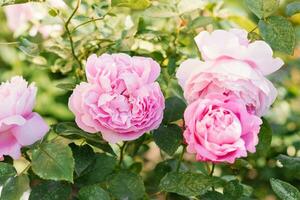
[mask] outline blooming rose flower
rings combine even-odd
[[[149,58],[139,57],[131,57],[125,54],[105,54],[99,57],[93,55],[88,58],[86,69],[88,83],[82,83],[76,87],[69,101],[69,108],[75,115],[77,125],[84,130],[91,133],[101,132],[104,139],[112,143],[120,141],[134,140],[146,132],[158,128],[163,118],[164,98],[158,83],[154,82],[159,75],[160,71],[160,67],[156,62]]]
[[[228,94],[231,93],[244,100],[249,112],[260,116],[264,115],[276,98],[277,94],[276,90],[270,81],[265,78],[264,75],[272,73],[282,66],[283,63],[281,59],[272,57],[272,50],[264,41],[256,41],[250,44],[247,38],[247,33],[242,30],[234,29],[229,31],[218,30],[211,33],[204,31],[199,34],[195,39],[205,61],[205,63],[197,59],[189,59],[182,63],[179,68],[176,75],[182,88],[183,88],[185,97],[189,103],[204,97],[211,92],[216,92]]]
[[[253,68],[258,70],[264,75],[268,75],[278,70],[284,63],[280,58],[273,58],[273,52],[270,46],[266,42],[262,41],[255,41],[251,43],[247,38],[248,32],[242,29],[232,29],[228,31],[222,30],[217,30],[210,33],[206,31],[202,31],[195,38],[196,43],[200,51],[202,56],[205,61],[213,60],[213,61],[224,58],[228,58],[245,62],[249,64]]]
[[[184,137],[187,144],[187,152],[196,154],[196,159],[200,161],[211,161],[215,163],[222,162],[226,162],[233,163],[236,158],[248,156],[246,151],[255,152],[255,147],[258,142],[258,135],[262,121],[260,118],[255,115],[248,113],[243,101],[234,95],[227,95],[212,93],[211,94],[202,99],[198,99],[188,106],[184,114],[186,129],[184,132]]]
[[[38,113],[32,112],[34,106],[37,89],[33,84],[29,85],[22,77],[17,76],[12,78],[9,82],[5,82],[0,85],[0,97],[1,101],[0,108],[0,159],[3,159],[3,155],[8,155],[15,159],[19,158],[21,154],[20,150],[22,146],[30,145],[41,139],[48,131],[49,127]]]

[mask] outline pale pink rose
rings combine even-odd
[[[75,115],[75,119],[78,126],[84,130],[91,133],[101,132],[103,138],[109,142],[114,143],[121,141],[133,140],[139,137],[146,132],[158,128],[163,118],[164,102],[164,98],[158,83],[154,82],[160,74],[160,67],[156,62],[149,58],[139,57],[131,57],[125,54],[105,54],[99,57],[93,55],[88,58],[86,69],[88,83],[82,83],[76,87],[69,100],[69,108]]]
[[[280,58],[273,58],[273,52],[270,46],[266,42],[262,41],[258,41],[250,42],[247,38],[248,33],[244,30],[240,29],[232,29],[228,31],[222,30],[217,30],[210,33],[206,31],[200,32],[198,36],[195,37],[195,40],[203,58],[205,61],[216,60],[224,58],[228,58],[243,61],[249,64],[253,68],[259,70],[263,75],[267,75],[272,73],[278,70],[284,63]]]
[[[4,155],[8,155],[15,159],[19,158],[21,154],[20,150],[21,147],[30,145],[41,139],[48,131],[49,127],[42,118],[39,114],[32,111],[34,106],[37,89],[33,84],[29,85],[22,77],[17,76],[12,78],[9,82],[5,82],[0,85],[0,97],[1,101],[0,108],[0,158],[2,160]]]
[[[184,114],[186,129],[184,132],[184,137],[187,144],[187,152],[196,154],[196,159],[200,161],[211,161],[215,163],[224,162],[233,163],[236,158],[245,157],[247,156],[247,151],[251,152],[255,152],[255,147],[258,142],[258,135],[262,121],[260,118],[255,115],[248,113],[242,100],[233,95],[227,95],[212,93],[205,98],[196,100],[188,106]]]
[[[260,116],[264,115],[276,98],[277,92],[271,82],[262,75],[260,71],[253,69],[247,62],[226,58],[221,58],[214,61],[209,61],[203,62],[197,59],[189,59],[182,63],[179,68],[176,75],[180,84],[184,91],[184,95],[188,102],[191,103],[199,98],[203,98],[208,94],[212,92],[217,92],[227,94],[233,94],[242,99],[245,103],[249,112],[254,113]]]
[[[50,33],[57,33],[62,32],[63,28],[62,26],[56,23],[57,24],[42,24],[40,21],[48,16],[48,10],[47,6],[43,3],[39,3],[29,2],[31,3],[18,4],[5,6],[4,9],[9,29],[14,32],[18,32],[28,30],[29,25],[32,25],[29,31],[30,36],[35,36],[39,31],[43,36],[45,38],[49,37]],[[50,0],[48,2],[50,6],[59,9],[63,9],[67,7],[65,3],[61,0]]]

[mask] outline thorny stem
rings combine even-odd
[[[123,160],[124,156],[124,152],[127,142],[124,142],[122,146],[120,148],[120,157],[118,165],[121,169],[121,167]]]
[[[82,26],[83,26],[89,23],[98,21],[104,19],[104,17],[99,17],[101,18],[97,18],[91,19],[78,25],[72,29],[71,33],[72,33]]]
[[[80,69],[82,69],[82,65],[75,52],[73,39],[70,31],[69,26],[71,20],[75,14],[78,10],[80,6],[81,2],[81,0],[77,0],[77,3],[75,8],[71,14],[70,16],[65,23],[65,29],[67,33],[70,43],[71,49],[72,54],[75,60],[78,62]]]

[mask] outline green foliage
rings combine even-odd
[[[293,2],[289,4],[288,4],[286,8],[286,13],[289,17],[290,16],[294,15],[300,12],[300,2]]]
[[[238,182],[240,181],[234,180],[232,181],[230,181],[225,185],[224,190],[223,192],[226,197],[226,198],[231,199],[238,199],[242,197],[243,193],[243,186]]]
[[[19,200],[23,194],[23,193],[29,189],[29,178],[26,176],[28,175],[19,175],[21,176],[12,177],[7,180],[4,184],[2,190],[0,198],[0,200]]]
[[[42,178],[48,180],[52,180],[56,181],[59,180],[63,180],[73,182],[74,160],[71,149],[69,147],[59,143],[46,143],[41,145],[36,149],[33,150],[32,155],[32,168],[33,172]]]
[[[18,32],[12,33],[8,27],[4,9],[0,10],[0,80],[4,81],[13,75],[22,75],[30,82],[36,82],[38,90],[35,110],[43,116],[51,126],[51,131],[39,142],[31,146],[22,148],[22,159],[15,161],[5,156],[4,161],[0,162],[0,184],[3,188],[0,200],[18,200],[26,190],[31,189],[30,200],[63,200],[67,199],[86,200],[132,199],[221,200],[236,200],[276,198],[275,195],[282,199],[299,199],[299,161],[300,141],[298,136],[300,128],[299,99],[299,37],[300,33],[299,2],[272,0],[247,0],[243,1],[229,0],[220,1],[212,0],[114,0],[88,1],[66,0],[67,8],[58,8],[48,2],[34,4],[44,9],[45,18],[31,21]],[[203,30],[227,29],[234,28],[243,28],[249,32],[248,39],[252,41],[265,40],[274,51],[274,57],[280,56],[285,62],[285,67],[268,77],[278,88],[278,97],[273,106],[263,120],[255,153],[239,159],[234,164],[218,163],[214,174],[210,162],[198,162],[187,152],[183,137],[185,125],[183,120],[186,104],[183,100],[183,93],[175,76],[178,67],[185,59],[201,57],[193,38]],[[161,65],[161,73],[158,81],[166,98],[166,106],[162,124],[158,129],[145,134],[136,140],[124,143],[110,144],[103,140],[101,133],[91,134],[80,129],[74,121],[74,115],[69,111],[68,102],[71,93],[79,82],[85,81],[85,66],[87,57],[92,54],[115,53],[121,52],[136,56],[151,57]],[[44,37],[41,33],[33,34],[44,25],[58,25],[61,29],[58,33]],[[0,0],[0,6],[28,2],[24,0]],[[70,34],[65,30],[66,21]],[[285,54],[293,54],[295,48],[294,57]]]
[[[29,200],[58,200],[67,199],[70,197],[72,190],[71,185],[67,183],[50,181],[45,181],[33,187],[31,192],[30,195]]]
[[[247,6],[259,19],[265,18],[269,16],[275,12],[278,9],[279,5],[279,0],[245,0]]]
[[[259,154],[263,155],[267,155],[268,152],[271,144],[272,136],[272,130],[267,120],[263,119],[263,124],[261,126],[259,136],[259,142],[257,146],[256,147],[256,152]]]
[[[141,176],[138,175],[130,172],[122,171],[121,171],[109,177],[108,185],[108,189],[112,195],[113,196],[118,199],[122,199],[135,200],[142,199],[142,198],[145,194],[145,189],[143,181]]]
[[[11,164],[5,163],[0,162],[0,185],[4,184],[6,180],[10,178],[15,176],[16,174],[16,170],[14,168]]]
[[[171,156],[175,153],[178,148],[183,142],[182,129],[178,126],[174,124],[169,124],[171,125],[164,125],[160,126],[157,130],[154,131],[153,136],[155,142],[158,146],[161,149]]]
[[[299,200],[300,198],[300,192],[295,187],[290,184],[285,182],[278,179],[271,178],[273,179],[270,179],[271,186],[273,190],[277,195],[280,199],[285,200]]]
[[[298,157],[291,157],[284,155],[279,155],[277,158],[283,166],[285,170],[290,171],[296,178],[300,179],[300,158]]]
[[[268,18],[267,17],[266,21],[260,20],[259,23],[259,28],[262,38],[275,50],[283,52],[289,54],[293,54],[295,45],[295,32],[293,27],[291,23],[286,18],[279,16],[272,16]]]
[[[92,185],[90,186],[82,187],[79,192],[79,196],[78,194],[79,200],[109,200],[111,199],[108,193],[104,190],[98,185]]]
[[[81,186],[89,184],[95,184],[104,182],[108,176],[109,175],[114,171],[117,162],[115,158],[107,155],[105,154],[95,154],[94,157],[95,157],[93,163],[91,163],[80,177],[76,180],[76,184],[80,185]]]
[[[186,105],[183,101],[183,100],[177,97],[171,97],[167,99],[166,100],[165,104],[164,119],[164,123],[168,124],[168,123],[176,121],[182,118],[183,116],[184,111],[186,107]]]
[[[78,176],[84,171],[93,163],[95,159],[95,155],[93,149],[88,145],[78,146],[73,143],[69,145],[71,147],[73,154],[73,155],[75,162],[75,171]]]
[[[112,0],[112,6],[119,6],[128,7],[132,9],[138,10],[142,10],[147,8],[151,5],[151,1],[147,0]]]
[[[113,155],[115,154],[113,150],[109,144],[101,139],[101,137],[97,134],[90,134],[78,128],[76,124],[72,122],[61,122],[63,123],[59,123],[54,126],[54,131],[58,134],[64,137],[71,139],[76,139],[83,138],[85,139],[87,143]]]
[[[219,180],[213,177],[203,175],[189,172],[170,172],[162,179],[160,183],[160,187],[162,191],[171,192],[186,196],[197,196],[203,194],[209,190],[210,188],[220,184]]]

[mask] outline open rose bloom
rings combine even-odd
[[[246,151],[255,152],[255,146],[258,142],[259,125],[262,123],[259,117],[263,116],[267,111],[276,98],[277,94],[276,90],[272,84],[265,76],[277,71],[284,64],[280,58],[273,58],[273,52],[269,45],[263,41],[255,41],[251,43],[247,38],[247,32],[239,29],[232,29],[228,31],[222,30],[217,30],[210,33],[206,31],[201,32],[195,39],[204,61],[196,59],[189,59],[182,63],[179,68],[176,75],[180,84],[184,91],[184,96],[189,104],[185,114],[185,119],[187,127],[184,136],[188,146],[188,151],[197,155],[197,159],[202,161],[225,162],[233,163],[236,158],[248,155]]]
[[[90,133],[101,132],[103,138],[109,142],[114,143],[121,141],[127,141],[136,139],[146,132],[158,128],[163,118],[164,102],[164,98],[159,85],[156,80],[160,73],[160,67],[156,62],[149,58],[141,57],[131,57],[125,54],[104,54],[99,57],[92,55],[88,58],[86,66],[86,73],[88,81],[77,86],[69,100],[69,108],[75,114],[77,126]]]
[[[0,85],[0,97],[1,101],[0,108],[0,159],[3,159],[3,156],[6,155],[10,156],[14,159],[18,159],[21,154],[20,148],[24,146],[31,145],[42,138],[49,130],[49,126],[45,122],[39,114],[32,111],[35,103],[37,88],[32,84],[28,86],[28,83],[21,77],[13,77],[9,82],[5,82]]]

